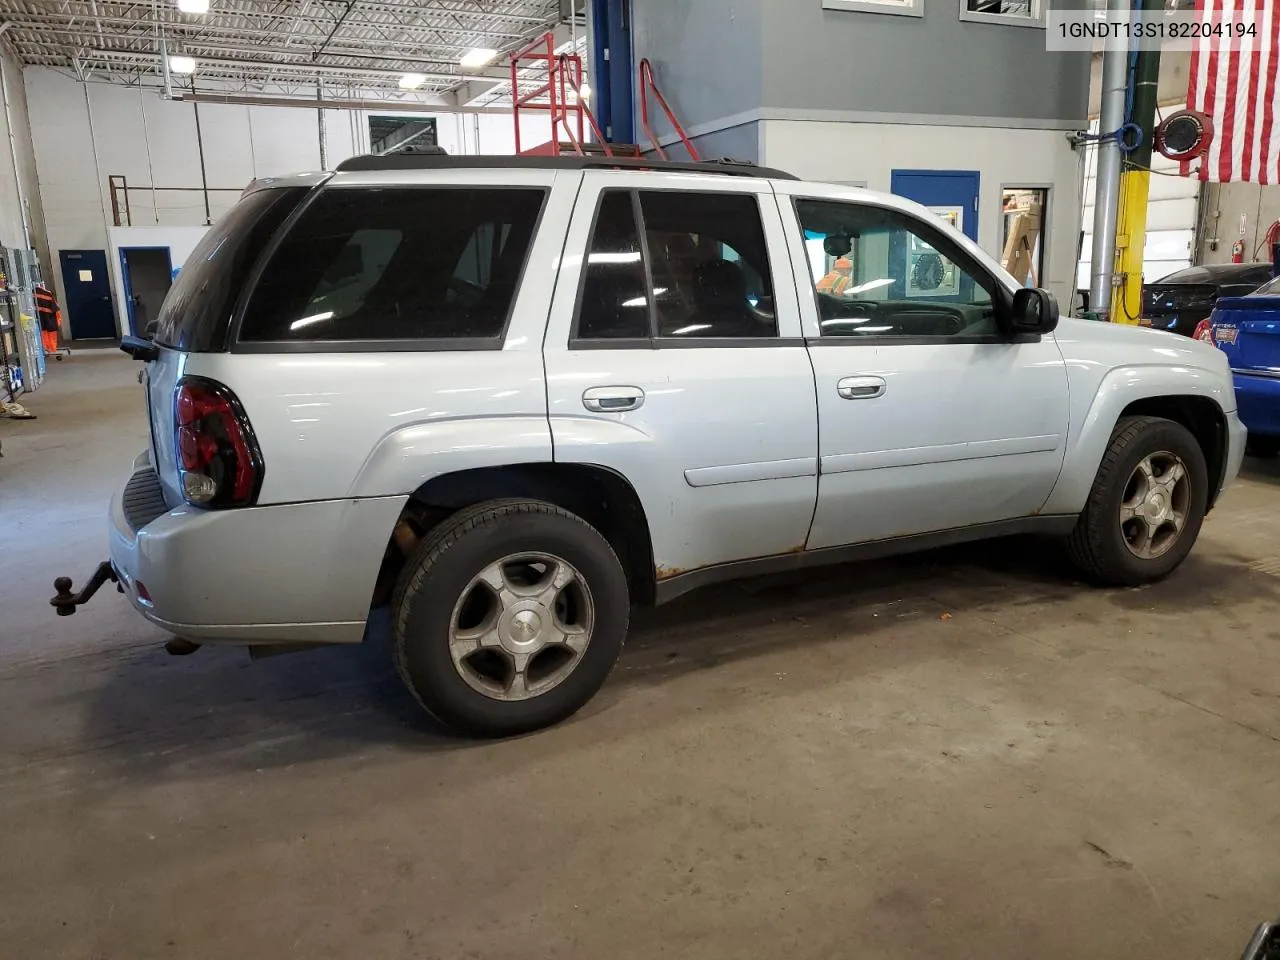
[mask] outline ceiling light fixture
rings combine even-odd
[[[210,5],[209,0],[177,0],[177,7],[182,13],[198,15],[206,14],[209,10]]]
[[[188,75],[194,74],[196,67],[196,62],[192,57],[180,55],[171,55],[168,59],[168,63],[170,71],[176,74]]]
[[[461,57],[460,62],[461,67],[474,69],[486,66],[497,57],[497,51],[489,48],[473,48]]]
[[[415,90],[422,86],[426,81],[425,75],[416,73],[407,73],[401,77],[398,84],[401,89],[408,90]]]

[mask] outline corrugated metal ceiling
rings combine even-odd
[[[560,0],[211,0],[208,14],[192,15],[179,12],[173,0],[0,0],[0,21],[8,22],[7,37],[25,64],[67,69],[82,78],[133,84],[160,82],[160,40],[166,41],[170,53],[194,57],[198,65],[193,81],[202,88],[293,95],[323,87],[326,95],[422,99],[456,90],[472,79],[502,80],[507,54],[560,23]],[[473,47],[499,50],[499,57],[486,68],[465,71],[458,60]],[[425,75],[424,83],[414,94],[404,94],[397,85],[405,72]],[[186,88],[191,79],[177,76],[175,82]]]

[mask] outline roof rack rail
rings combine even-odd
[[[712,174],[793,180],[799,179],[788,173],[742,161],[726,158],[708,161],[688,162],[572,154],[555,156],[519,155],[514,156],[474,155],[451,156],[443,153],[412,153],[406,152],[381,155],[363,155],[350,158],[337,165],[337,172],[357,172],[407,170],[512,168],[517,169],[559,169],[568,170],[605,169]]]

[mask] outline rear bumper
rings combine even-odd
[[[1233,376],[1239,417],[1250,433],[1272,436],[1280,436],[1280,378],[1254,375],[1233,371]]]
[[[362,640],[376,576],[394,525],[406,499],[401,497],[327,501],[211,511],[182,506],[170,509],[162,502],[139,512],[137,492],[154,474],[147,454],[136,460],[134,477],[113,498],[110,514],[110,559],[126,597],[145,618],[169,632],[197,642],[262,643],[350,643]]]

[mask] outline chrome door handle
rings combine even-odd
[[[623,412],[636,410],[643,404],[645,395],[642,389],[632,386],[605,386],[589,388],[582,394],[582,402],[586,409],[595,412]]]
[[[842,399],[868,399],[880,397],[885,393],[887,386],[885,379],[877,376],[859,376],[840,379],[837,383],[837,392]]]

